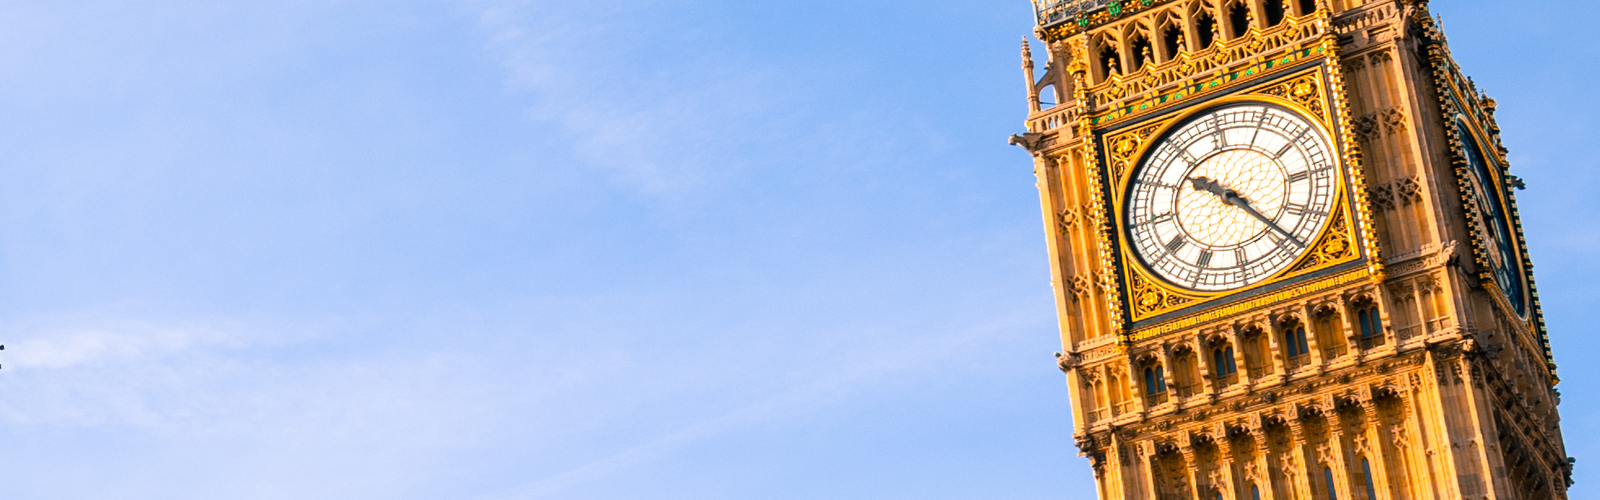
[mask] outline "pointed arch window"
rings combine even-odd
[[[1303,323],[1296,322],[1284,331],[1284,353],[1291,370],[1309,363],[1309,349],[1306,329]]]
[[[1338,496],[1333,473],[1330,467],[1324,467],[1324,477],[1327,489],[1329,500],[1338,500]]]
[[[1148,395],[1166,394],[1167,390],[1163,367],[1156,365],[1157,366],[1148,367],[1144,369],[1145,385]]]
[[[1155,57],[1152,44],[1144,35],[1137,35],[1133,40],[1130,46],[1131,51],[1130,56],[1134,64],[1129,71],[1137,71],[1145,66],[1155,64]]]
[[[1230,385],[1236,381],[1237,366],[1234,355],[1234,349],[1230,344],[1212,349],[1212,368],[1218,381],[1226,385]]]
[[[1227,11],[1231,27],[1231,37],[1236,38],[1244,36],[1249,30],[1252,20],[1252,16],[1248,8],[1244,2],[1238,2],[1229,7]]]
[[[1176,58],[1182,53],[1188,51],[1182,30],[1177,24],[1173,25],[1168,25],[1162,32],[1162,37],[1166,51],[1168,59]]]
[[[1263,9],[1266,17],[1268,27],[1280,25],[1285,18],[1291,0],[1267,0],[1263,5]]]
[[[1120,75],[1122,72],[1120,57],[1117,51],[1110,47],[1106,47],[1101,52],[1100,56],[1103,75],[1108,79],[1113,75]]]
[[[1360,335],[1360,342],[1363,349],[1368,349],[1384,344],[1384,335],[1382,321],[1378,309],[1373,305],[1368,303],[1357,306],[1356,320]]]
[[[1211,46],[1216,42],[1219,37],[1220,29],[1214,17],[1207,13],[1201,13],[1197,18],[1195,31],[1199,38],[1199,44],[1195,50],[1202,50]]]
[[[1367,494],[1369,499],[1376,499],[1375,486],[1369,460],[1364,456],[1361,461]]]

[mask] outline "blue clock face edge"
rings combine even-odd
[[[1474,135],[1464,125],[1458,124],[1458,135],[1462,138],[1470,179],[1476,194],[1476,204],[1482,217],[1486,232],[1485,250],[1498,253],[1497,259],[1491,259],[1490,269],[1496,284],[1504,294],[1519,316],[1526,317],[1527,311],[1526,296],[1518,253],[1504,200],[1502,183],[1497,182],[1498,177],[1491,172]]]

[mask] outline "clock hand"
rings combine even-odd
[[[1306,247],[1306,244],[1290,233],[1279,226],[1272,220],[1266,217],[1253,208],[1246,199],[1238,195],[1236,191],[1224,188],[1219,182],[1202,176],[1188,179],[1196,190],[1208,192],[1218,197],[1226,203],[1241,209],[1301,247]]]

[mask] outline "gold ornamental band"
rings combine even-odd
[[[1364,268],[1304,284],[1291,287],[1269,294],[1158,325],[1134,331],[1131,340],[1140,341],[1191,327],[1199,324],[1229,317],[1249,310],[1272,305],[1366,279],[1371,276],[1370,271]]]

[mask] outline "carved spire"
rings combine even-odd
[[[1035,77],[1034,63],[1030,44],[1025,35],[1022,39],[1021,55],[1022,59],[1022,66],[1027,83],[1029,105],[1032,112],[1037,112],[1041,110],[1041,105],[1037,81]]]

